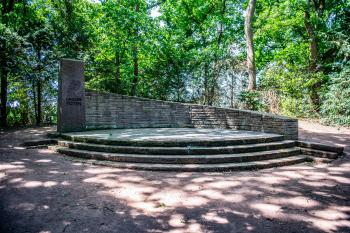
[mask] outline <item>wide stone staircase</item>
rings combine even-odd
[[[296,141],[288,140],[284,140],[284,136],[273,134],[269,135],[231,138],[200,139],[168,140],[123,140],[103,138],[88,136],[63,135],[57,140],[57,144],[54,148],[57,152],[83,160],[94,164],[110,166],[120,168],[125,168],[160,171],[208,171],[212,172],[219,171],[250,170],[289,165],[301,163],[309,160],[307,155],[302,154],[302,152]]]

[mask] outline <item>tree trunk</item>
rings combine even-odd
[[[317,43],[316,38],[310,19],[310,1],[308,0],[307,3],[307,7],[304,13],[304,25],[308,35],[310,44],[310,56],[309,71],[311,72],[315,72],[317,67]]]
[[[6,69],[5,50],[1,50],[3,51],[0,51],[0,65],[1,65],[0,69],[1,81],[0,80],[1,88],[0,99],[1,103],[0,110],[0,127],[7,127],[7,102],[8,86],[8,82],[7,78],[8,72]],[[1,17],[2,15],[2,23],[7,26],[8,20],[7,14],[13,11],[14,7],[15,0],[11,0],[7,1],[6,0],[2,0]],[[5,48],[6,46],[7,45],[2,46]]]
[[[36,120],[36,124],[39,125],[43,122],[41,122],[42,117],[42,113],[41,109],[42,101],[41,96],[42,98],[42,84],[40,79],[38,79],[37,82],[37,111]]]
[[[234,106],[234,90],[235,82],[234,77],[235,76],[231,75],[231,79],[230,92],[230,108],[233,108]]]
[[[115,89],[117,89],[117,93],[118,93],[122,94],[121,85],[121,57],[119,52],[116,52],[116,59],[115,57],[116,61],[115,60],[116,64],[116,71],[115,75],[117,88]]]
[[[132,84],[131,95],[134,96],[136,95],[136,89],[139,77],[139,72],[138,55],[138,49],[136,41],[135,44],[133,48],[133,56],[134,70],[134,74]],[[135,10],[136,13],[139,12],[139,5],[140,4],[136,3]],[[138,30],[136,26],[135,33],[134,32],[136,40],[138,35]]]
[[[38,62],[37,69],[37,73],[38,75],[36,80],[37,96],[37,110],[36,121],[36,125],[40,125],[42,122],[42,85],[42,81],[40,78],[42,69],[41,52],[40,53],[41,49],[42,46],[38,46],[37,51],[37,58]]]
[[[206,62],[204,66],[204,102],[202,102],[206,105],[207,105],[209,101],[208,99],[209,97],[208,98],[209,80],[209,73],[208,69],[209,70],[207,62]]]
[[[314,73],[317,72],[317,58],[318,54],[317,41],[315,33],[310,18],[310,0],[307,0],[307,8],[305,9],[304,16],[304,25],[308,35],[309,39],[310,54],[309,71],[310,73]],[[318,88],[321,86],[321,82],[315,82],[311,88],[310,95],[311,101],[316,110],[318,111],[320,106],[320,97],[318,92]]]
[[[209,98],[208,98],[209,100],[208,105],[212,106],[214,102],[216,87],[216,78],[214,77],[212,77],[211,81],[211,85],[209,91]]]
[[[177,102],[180,102],[181,96],[181,83],[182,85],[181,81],[180,74],[179,75],[177,71],[176,77],[177,83]]]
[[[116,76],[115,75],[117,83],[121,82],[120,81],[120,65],[121,67],[120,61],[120,57],[118,51],[116,54]]]
[[[218,46],[220,46],[223,35],[224,29],[223,20],[222,22],[221,20],[218,34],[218,38],[217,42]],[[226,9],[226,0],[223,0],[222,5],[221,16],[224,17]]]
[[[37,110],[37,104],[36,91],[37,93],[36,86],[36,82],[34,79],[32,82],[33,101],[34,111],[35,121],[37,118],[38,113]]]
[[[7,71],[4,70],[4,67],[2,67],[1,76],[1,99],[0,114],[0,126],[5,128],[6,126],[7,128],[7,92],[8,90]]]
[[[21,124],[24,125],[28,124],[29,114],[29,104],[28,106],[29,100],[27,95],[27,91],[25,89],[24,92],[25,97],[21,102],[22,107],[21,114]]]
[[[255,56],[254,51],[253,36],[253,32],[252,23],[256,4],[256,0],[249,0],[249,4],[247,10],[245,20],[245,33],[247,49],[247,70],[249,79],[248,84],[248,90],[255,90],[256,88],[256,77]]]
[[[131,95],[134,96],[136,95],[136,89],[138,81],[139,74],[138,63],[138,56],[137,47],[136,45],[133,49],[133,57],[134,69],[134,73],[132,85]]]

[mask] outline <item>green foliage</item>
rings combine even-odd
[[[243,91],[240,93],[239,100],[242,104],[242,108],[257,111],[262,111],[265,109],[265,105],[262,100],[260,92],[256,91]]]
[[[291,66],[287,67],[282,65],[275,65],[269,67],[264,70],[261,80],[261,88],[265,90],[274,89],[272,90],[277,90],[280,100],[281,107],[280,105],[281,114],[294,117],[309,118],[317,118],[318,114],[317,103],[314,103],[312,97],[322,95],[327,87],[329,78],[322,72],[310,73],[300,68]]]
[[[319,117],[317,112],[315,110],[313,104],[312,104],[309,96],[307,95],[306,95],[301,98],[297,98],[289,96],[280,96],[280,114],[292,117],[299,118],[303,118],[314,119]]]
[[[329,88],[324,97],[324,101],[321,108],[321,113],[323,118],[326,122],[331,124],[350,125],[350,64],[348,64],[339,74],[335,73],[332,77],[332,81]]]
[[[297,117],[319,117],[319,112],[328,122],[348,124],[348,111],[344,110],[348,105],[346,82],[346,75],[350,54],[349,32],[348,28],[350,5],[349,0],[330,0],[322,7],[318,5],[318,1],[311,1],[309,9],[305,0],[258,1],[253,23],[258,81],[258,91],[245,92],[247,80],[245,66],[244,10],[247,4],[247,0],[183,0],[179,1],[165,0],[105,0],[101,1],[79,0],[29,0],[15,2],[14,8],[0,13],[0,75],[8,80],[8,119],[11,124],[33,124],[41,117],[44,122],[55,122],[56,108],[58,59],[62,57],[81,59],[86,62],[85,78],[87,88],[110,92],[167,100],[199,103],[203,104],[245,108],[262,111],[270,111],[268,101],[261,95],[261,91],[275,93],[274,108],[277,113]],[[305,10],[309,10],[311,27],[314,31],[317,44],[317,66],[314,70],[310,69],[310,39],[305,27]],[[151,14],[158,11],[158,17]],[[343,93],[337,93],[337,89],[341,89]],[[42,108],[40,117],[38,107]]]
[[[41,11],[44,11],[47,22],[51,25],[56,41],[52,41],[55,45],[55,49],[58,56],[79,59],[85,59],[87,54],[86,53],[88,50],[93,48],[96,41],[95,36],[96,25],[94,25],[95,19],[97,20],[96,15],[96,4],[86,0],[55,0],[43,1],[37,0],[33,1],[33,5]],[[45,12],[46,8],[51,10],[49,12]]]
[[[2,55],[0,59],[2,64],[3,72],[11,73],[15,73],[20,71],[18,69],[19,67],[23,61],[25,54],[25,39],[16,32],[16,31],[9,27],[1,23],[0,24],[0,50],[2,51]]]
[[[258,6],[259,15],[255,23],[257,29],[256,34],[256,43],[257,65],[261,71],[260,76],[260,88],[267,90],[275,90],[279,95],[281,113],[289,116],[300,117],[315,118],[319,117],[319,112],[322,102],[321,98],[327,90],[331,77],[333,72],[341,70],[344,62],[349,59],[348,46],[349,33],[345,24],[350,20],[345,16],[350,9],[350,3],[347,1],[327,1],[327,4],[321,7],[317,5],[317,1],[311,1],[311,5],[309,10],[311,23],[316,36],[318,54],[317,61],[317,67],[315,71],[310,71],[309,67],[310,53],[310,42],[305,27],[304,15],[307,8],[306,1],[293,0],[293,1],[260,2]]]

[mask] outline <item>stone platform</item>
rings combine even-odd
[[[61,153],[81,159],[85,162],[122,168],[127,168],[149,170],[176,171],[216,171],[257,169],[288,165],[305,162],[308,157],[301,154],[301,150],[293,140],[285,140],[282,135],[259,132],[234,130],[216,129],[182,128],[142,128],[138,129],[115,129],[68,133],[61,134],[56,150]]]
[[[228,143],[242,144],[246,141],[270,141],[284,138],[281,135],[258,132],[237,130],[213,129],[187,128],[139,128],[137,129],[120,129],[98,130],[82,132],[66,133],[62,135],[67,138],[73,138],[76,140],[85,140],[93,142],[104,142],[108,144],[118,143],[135,144],[156,145],[154,144],[163,145],[177,145],[181,144],[182,146],[197,145],[219,144],[227,142]]]

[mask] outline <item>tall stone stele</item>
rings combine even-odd
[[[79,60],[67,59],[60,59],[59,77],[58,88],[58,116],[57,131],[61,133],[68,132],[72,132],[83,131],[86,129],[85,116],[85,93],[84,80],[84,62]]]

